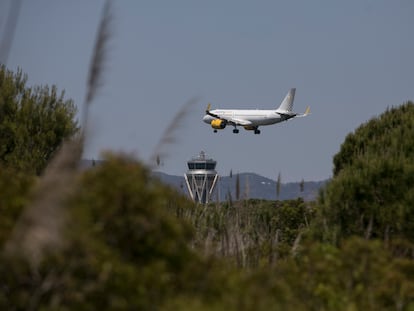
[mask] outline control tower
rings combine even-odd
[[[193,158],[187,162],[188,166],[188,172],[184,175],[188,190],[191,197],[193,201],[205,204],[209,203],[216,184],[219,177],[215,169],[217,162],[212,159],[207,159],[205,154],[202,150],[198,157]]]

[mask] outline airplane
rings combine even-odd
[[[211,106],[209,102],[203,121],[206,123],[211,125],[215,133],[219,130],[223,129],[228,125],[234,126],[233,133],[239,133],[237,126],[242,126],[246,130],[250,130],[254,131],[254,134],[260,134],[259,126],[269,125],[274,124],[297,117],[304,117],[310,114],[310,107],[308,106],[303,114],[299,114],[292,111],[296,88],[291,88],[278,108],[274,110],[248,109],[249,110],[233,109],[220,109],[210,110]]]

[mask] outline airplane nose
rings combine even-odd
[[[206,123],[211,123],[211,116],[207,115],[206,114],[203,118],[203,121]]]

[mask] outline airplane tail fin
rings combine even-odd
[[[293,104],[296,88],[291,88],[288,93],[285,97],[281,104],[277,110],[278,112],[291,113],[293,112]]]

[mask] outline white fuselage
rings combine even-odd
[[[203,118],[203,121],[211,126],[214,130],[216,132],[225,128],[228,126],[234,126],[233,133],[237,134],[239,131],[238,126],[242,127],[246,130],[254,131],[254,134],[260,134],[259,126],[261,126],[274,124],[282,122],[298,116],[303,117],[309,114],[309,106],[306,110],[304,114],[298,114],[293,111],[293,104],[296,88],[291,88],[277,109],[268,110],[256,109],[220,109],[210,110],[210,104],[207,105],[206,113]]]
[[[287,119],[286,117],[281,115],[274,110],[255,110],[223,109],[217,109],[215,110],[211,110],[211,113],[216,115],[224,119],[229,119],[227,118],[249,121],[251,122],[251,126],[256,126],[269,125],[281,122]],[[218,119],[210,115],[206,114],[203,118],[203,122],[210,124],[213,119]]]

